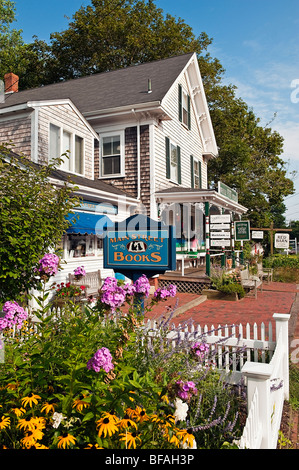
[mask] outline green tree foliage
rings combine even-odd
[[[65,215],[72,211],[77,200],[71,195],[74,188],[70,183],[66,183],[60,187],[56,187],[48,181],[54,166],[38,166],[33,164],[25,157],[15,158],[12,153],[6,147],[0,146],[0,253],[1,266],[0,275],[0,301],[19,299],[21,294],[36,285],[34,270],[40,258],[49,250],[57,248],[68,225]]]
[[[283,138],[276,131],[272,131],[269,127],[262,127],[259,120],[243,100],[236,98],[234,87],[215,87],[211,92],[210,108],[212,120],[219,149],[219,157],[210,162],[208,173],[211,185],[215,186],[219,179],[239,192],[239,202],[249,209],[246,215],[255,227],[270,226],[271,221],[281,224],[285,222],[282,216],[285,210],[284,197],[294,192],[292,180],[287,177],[287,171],[285,162],[281,157],[283,150]]]
[[[85,75],[117,69],[131,65],[147,62],[189,52],[201,53],[206,50],[211,41],[205,32],[196,38],[191,28],[181,18],[177,19],[168,14],[164,15],[163,10],[156,7],[154,1],[134,0],[91,0],[91,4],[85,7],[81,7],[73,16],[68,28],[62,32],[56,32],[51,35],[50,45],[48,46],[42,41],[36,40],[32,47],[42,61],[47,56],[48,66],[41,76],[42,84],[57,82],[63,79],[70,79]],[[221,66],[206,53],[205,60],[215,74]]]
[[[37,77],[38,69],[31,69],[36,62],[40,63],[41,47],[37,54],[36,46],[25,44],[22,38],[22,31],[11,27],[15,19],[15,2],[8,0],[0,0],[0,76],[2,80],[4,76],[7,72],[12,72],[22,77],[23,87],[26,86],[26,77],[29,70],[34,71],[34,83],[38,84]]]

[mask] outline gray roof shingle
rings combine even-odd
[[[144,104],[156,101],[161,101],[175,80],[191,58],[193,53],[182,55],[152,62],[133,66],[113,71],[95,74],[54,84],[26,90],[16,93],[7,96],[5,103],[0,104],[0,109],[6,107],[33,101],[63,99],[70,99],[80,111],[82,113],[93,111],[98,111],[106,109],[131,105]],[[148,79],[151,79],[152,93],[147,93]]]

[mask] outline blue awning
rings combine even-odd
[[[111,227],[115,224],[105,215],[99,214],[94,214],[76,211],[74,211],[74,214],[68,214],[67,218],[71,223],[66,232],[70,234],[72,233],[85,234],[95,234],[101,236],[104,232],[107,227]]]

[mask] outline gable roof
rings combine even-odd
[[[171,86],[183,69],[194,55],[194,53],[191,53],[152,62],[133,66],[113,71],[95,74],[54,84],[26,90],[6,96],[5,103],[0,104],[0,109],[32,101],[62,99],[70,99],[80,111],[83,114],[89,112],[131,105],[135,105],[156,102],[161,102],[163,98]],[[151,93],[148,93],[148,80],[151,79]]]

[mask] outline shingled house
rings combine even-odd
[[[218,152],[196,54],[191,53],[184,55],[104,73],[97,74],[28,90],[17,92],[18,77],[8,73],[5,78],[6,88],[5,102],[0,105],[0,142],[12,141],[15,152],[21,151],[36,163],[50,162],[52,158],[68,152],[69,158],[65,158],[56,175],[57,182],[71,174],[82,198],[81,222],[87,214],[99,218],[104,212],[113,220],[122,220],[137,207],[153,219],[163,218],[177,227],[178,246],[184,244],[189,248],[196,239],[196,249],[205,250],[205,203],[214,213],[232,212],[238,216],[247,210],[236,201],[207,187],[207,168],[209,159],[217,157]],[[88,230],[78,224],[69,229],[64,241],[65,257],[71,272],[73,261],[82,262],[92,270],[101,263],[101,244],[97,244],[94,227],[95,221],[92,216]],[[188,217],[184,218],[184,204],[187,208]],[[82,242],[80,250],[76,248],[78,240]]]

